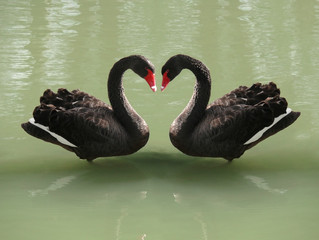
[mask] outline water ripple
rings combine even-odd
[[[78,33],[75,27],[80,24],[76,17],[81,14],[79,9],[80,5],[75,1],[54,1],[46,5],[46,16],[48,33],[46,35],[42,40],[44,49],[42,52],[42,57],[44,58],[43,69],[44,76],[40,79],[46,86],[65,85],[70,77],[67,70],[71,61],[67,59],[68,55],[72,53],[73,49],[72,44],[72,39],[76,37]]]
[[[239,8],[243,14],[238,18],[242,23],[242,25],[245,29],[245,33],[247,33],[248,41],[251,51],[247,55],[248,58],[250,58],[256,80],[265,79],[273,79],[273,75],[277,73],[279,64],[278,63],[279,56],[278,55],[278,51],[275,44],[273,42],[273,36],[275,31],[274,26],[270,20],[269,16],[271,13],[271,8],[267,5],[270,3],[264,2],[260,3],[259,1],[251,0],[244,0],[240,1],[243,3]]]
[[[30,196],[33,197],[41,195],[46,195],[50,193],[48,192],[52,192],[60,189],[64,187],[77,178],[74,176],[67,176],[58,179],[51,184],[46,188],[42,189],[32,190],[29,191]]]
[[[10,124],[16,121],[23,111],[25,107],[23,100],[23,90],[29,89],[31,84],[29,80],[30,76],[32,75],[35,61],[29,48],[31,41],[31,32],[30,28],[33,20],[30,2],[26,1],[21,4],[18,8],[9,1],[1,5],[2,10],[1,14],[3,21],[0,22],[1,43],[0,48],[1,59],[0,64],[0,83],[2,92],[0,99],[0,117],[16,116],[14,120],[10,120]]]
[[[251,175],[246,175],[245,178],[246,179],[250,180],[253,183],[259,188],[266,191],[273,193],[277,193],[282,194],[286,193],[289,190],[283,189],[271,188],[267,182],[266,181],[266,180],[260,177],[255,176]]]

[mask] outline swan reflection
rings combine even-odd
[[[70,77],[67,68],[69,67],[70,61],[67,56],[73,52],[73,40],[77,35],[77,31],[75,27],[80,24],[76,17],[81,14],[79,9],[80,5],[75,1],[71,0],[72,1],[51,1],[47,3],[46,9],[46,16],[48,33],[46,35],[42,40],[44,49],[42,52],[42,57],[44,58],[43,71],[45,75],[40,80],[46,85],[50,86],[63,85],[67,83]]]

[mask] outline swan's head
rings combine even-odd
[[[154,92],[157,90],[155,78],[155,68],[153,64],[146,58],[142,56],[136,56],[134,63],[131,68],[132,68],[133,71],[141,77],[144,78],[149,85],[152,91]]]
[[[184,68],[183,63],[184,58],[185,58],[188,56],[179,54],[170,58],[164,65],[162,68],[162,72],[163,78],[162,82],[161,91],[163,91],[172,80],[178,75],[179,75],[183,68]]]

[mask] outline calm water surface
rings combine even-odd
[[[51,0],[47,1],[14,0],[0,2],[0,123],[1,127],[0,146],[0,239],[90,239],[139,240],[250,239],[317,239],[319,235],[318,183],[319,157],[318,143],[319,135],[319,1],[299,1],[219,0],[105,1]],[[156,65],[158,88],[161,81],[160,68],[168,58],[177,53],[188,54],[203,61],[210,68],[213,80],[212,100],[241,85],[250,85],[255,82],[276,82],[292,109],[303,112],[301,117],[289,128],[258,145],[230,164],[222,159],[188,157],[177,151],[170,143],[168,133],[169,125],[187,103],[193,91],[194,76],[186,70],[163,92],[152,93],[144,81],[131,72],[125,74],[124,84],[127,96],[134,107],[149,124],[151,135],[148,144],[136,154],[124,157],[99,158],[91,165],[59,147],[43,142],[28,135],[21,129],[20,123],[29,119],[45,88],[80,89],[107,101],[106,80],[110,67],[120,58],[133,54],[143,54]]]

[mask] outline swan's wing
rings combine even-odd
[[[207,109],[205,118],[209,125],[209,133],[214,140],[218,141],[233,141],[239,144],[244,144],[255,135],[262,130],[274,123],[275,119],[280,116],[287,113],[287,102],[282,98],[277,96],[273,98],[268,98],[266,100],[254,105],[248,105],[242,104],[227,106],[212,105]]]
[[[275,97],[280,95],[280,91],[277,87],[275,83],[271,82],[267,84],[265,84],[257,83],[252,85],[251,87],[241,86],[226,94],[222,97],[215,100],[211,105],[227,106],[231,106],[241,104],[250,105],[254,105],[260,102],[265,100],[270,97],[271,98]]]
[[[48,105],[52,105],[56,107],[62,107],[66,109],[70,109],[80,107],[92,108],[97,107],[106,107],[111,108],[107,104],[91,95],[87,93],[83,92],[79,90],[74,90],[70,92],[67,89],[61,88],[55,93],[49,89],[46,90],[40,98],[40,103],[43,104]]]
[[[56,137],[58,136],[66,140],[77,147],[81,147],[89,143],[96,142],[106,142],[110,135],[114,135],[113,131],[115,131],[117,123],[114,121],[113,112],[108,108],[103,107],[93,108],[88,108],[82,107],[65,110],[64,108],[57,108],[51,105],[41,105],[35,109],[34,114],[35,123],[47,128],[48,132],[60,142],[64,144]],[[68,144],[67,145],[72,146]]]
[[[253,109],[251,107],[244,105],[223,106],[217,105],[211,105],[206,111],[204,122],[206,122],[207,129],[207,133],[212,140],[217,142],[232,141],[239,136],[246,138],[248,138],[244,136],[247,134],[246,127],[247,129],[248,117],[249,115],[254,116],[254,114],[251,114]]]

